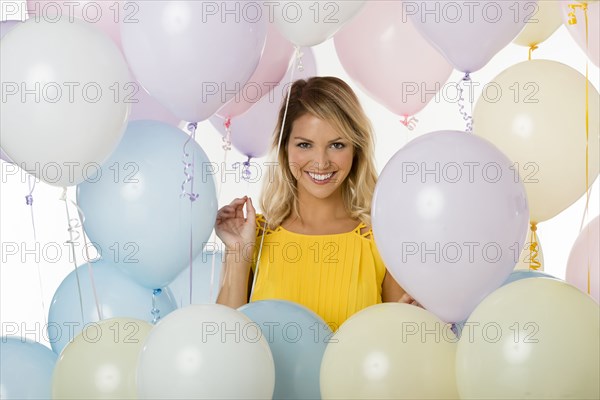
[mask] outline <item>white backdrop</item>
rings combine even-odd
[[[12,174],[12,169],[7,163],[1,162],[2,176],[0,195],[0,235],[3,246],[3,252],[0,268],[0,319],[3,335],[5,324],[16,323],[24,329],[35,331],[35,323],[43,325],[54,292],[63,279],[73,268],[68,248],[64,243],[68,238],[67,223],[64,202],[59,200],[62,189],[42,183],[35,184],[33,208],[37,238],[41,250],[47,243],[58,243],[63,251],[59,254],[53,253],[40,258],[41,281],[38,277],[38,267],[36,263],[30,207],[26,205],[24,196],[29,193],[26,174],[22,173]],[[465,126],[459,113],[457,104],[446,99],[433,100],[417,117],[420,121],[412,132],[399,123],[400,118],[372,100],[351,81],[338,61],[332,39],[313,48],[316,56],[318,74],[322,76],[332,75],[342,78],[355,89],[375,129],[377,166],[379,173],[396,151],[413,138],[432,131],[452,129],[463,130]],[[569,252],[578,235],[585,202],[584,197],[555,218],[539,224],[538,233],[545,261],[544,271],[563,279]],[[585,74],[586,58],[583,52],[571,38],[565,27],[561,26],[557,32],[533,53],[533,59],[547,59],[560,61]],[[511,44],[496,55],[486,67],[471,76],[476,81],[484,85],[509,66],[527,59],[529,49]],[[219,205],[227,204],[235,197],[250,195],[258,206],[260,183],[249,184],[240,178],[236,179],[230,175],[223,182]],[[206,121],[199,124],[196,139],[214,163],[224,162],[221,135]],[[595,182],[592,192],[587,222],[599,213],[598,183]],[[6,243],[16,243],[22,249],[31,249],[32,253],[9,256],[3,253]],[[245,161],[245,157],[234,149],[226,156],[229,169],[233,163]],[[590,81],[597,89],[599,85],[599,69],[590,63]],[[463,75],[455,70],[448,82],[457,82]],[[29,333],[27,337],[48,344],[39,334]],[[69,199],[75,200],[75,188],[69,188]],[[79,250],[77,262],[83,263]],[[411,55],[406,54],[408,63]],[[72,217],[76,210],[71,209]]]

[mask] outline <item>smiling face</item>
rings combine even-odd
[[[289,167],[297,182],[298,195],[308,195],[323,199],[341,191],[342,185],[351,170],[354,154],[352,143],[346,139],[326,121],[309,114],[305,114],[294,121],[289,141],[287,148]]]

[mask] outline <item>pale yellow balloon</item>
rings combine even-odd
[[[554,217],[572,204],[586,192],[586,131],[585,124],[586,102],[586,79],[582,74],[565,64],[548,60],[531,60],[514,65],[505,70],[484,87],[474,111],[474,133],[491,141],[514,162],[513,171],[523,182],[527,192],[531,221],[538,223]],[[589,173],[588,188],[592,184],[599,171],[599,133],[600,129],[599,114],[599,93],[589,82]]]
[[[456,376],[461,399],[598,399],[600,395],[598,380],[600,373],[600,309],[593,299],[575,287],[557,279],[545,278],[529,278],[513,282],[498,289],[485,298],[472,313],[463,329],[456,356]]]
[[[454,399],[458,396],[455,380],[455,352],[457,339],[450,327],[431,313],[421,308],[411,305],[396,303],[384,303],[369,307],[354,315],[343,324],[330,340],[323,357],[320,374],[321,398],[329,399]]]
[[[523,247],[518,262],[515,267],[515,270],[527,270],[544,271],[544,260],[542,248],[537,233],[533,233],[533,238],[537,245],[537,255],[532,252],[530,248],[531,242],[532,244],[531,232],[528,232],[526,242]],[[535,264],[531,262],[537,260],[540,264],[539,268],[534,268]]]
[[[97,323],[91,323],[64,348],[56,364],[53,375],[52,392],[53,399],[138,399],[136,383],[137,361],[145,340],[153,326],[147,322],[129,318],[110,318]]]
[[[526,7],[528,9],[523,11],[530,18],[521,32],[513,41],[515,44],[528,47],[536,45],[548,39],[562,24],[562,19],[559,6],[559,1],[555,0],[544,0],[533,3]]]

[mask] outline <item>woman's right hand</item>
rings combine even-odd
[[[246,196],[242,198],[236,198],[230,204],[223,207],[218,211],[215,226],[216,235],[223,241],[227,249],[240,251],[249,243],[254,244],[256,236],[256,212],[251,199]],[[246,219],[244,216],[243,207],[246,203]]]

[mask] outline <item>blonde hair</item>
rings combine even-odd
[[[376,183],[377,177],[374,159],[374,148],[375,144],[372,126],[356,95],[347,83],[337,77],[312,77],[307,80],[301,79],[294,82],[291,89],[288,109],[282,135],[278,160],[275,163],[281,128],[283,123],[287,96],[283,99],[274,133],[269,160],[277,166],[269,171],[267,178],[263,180],[263,187],[260,202],[263,214],[271,229],[277,228],[291,213],[299,217],[297,190],[296,180],[289,168],[287,149],[294,121],[306,114],[309,114],[330,123],[344,138],[352,143],[354,150],[354,156],[351,170],[342,185],[342,196],[345,208],[351,218],[358,219],[370,227],[371,201]]]

